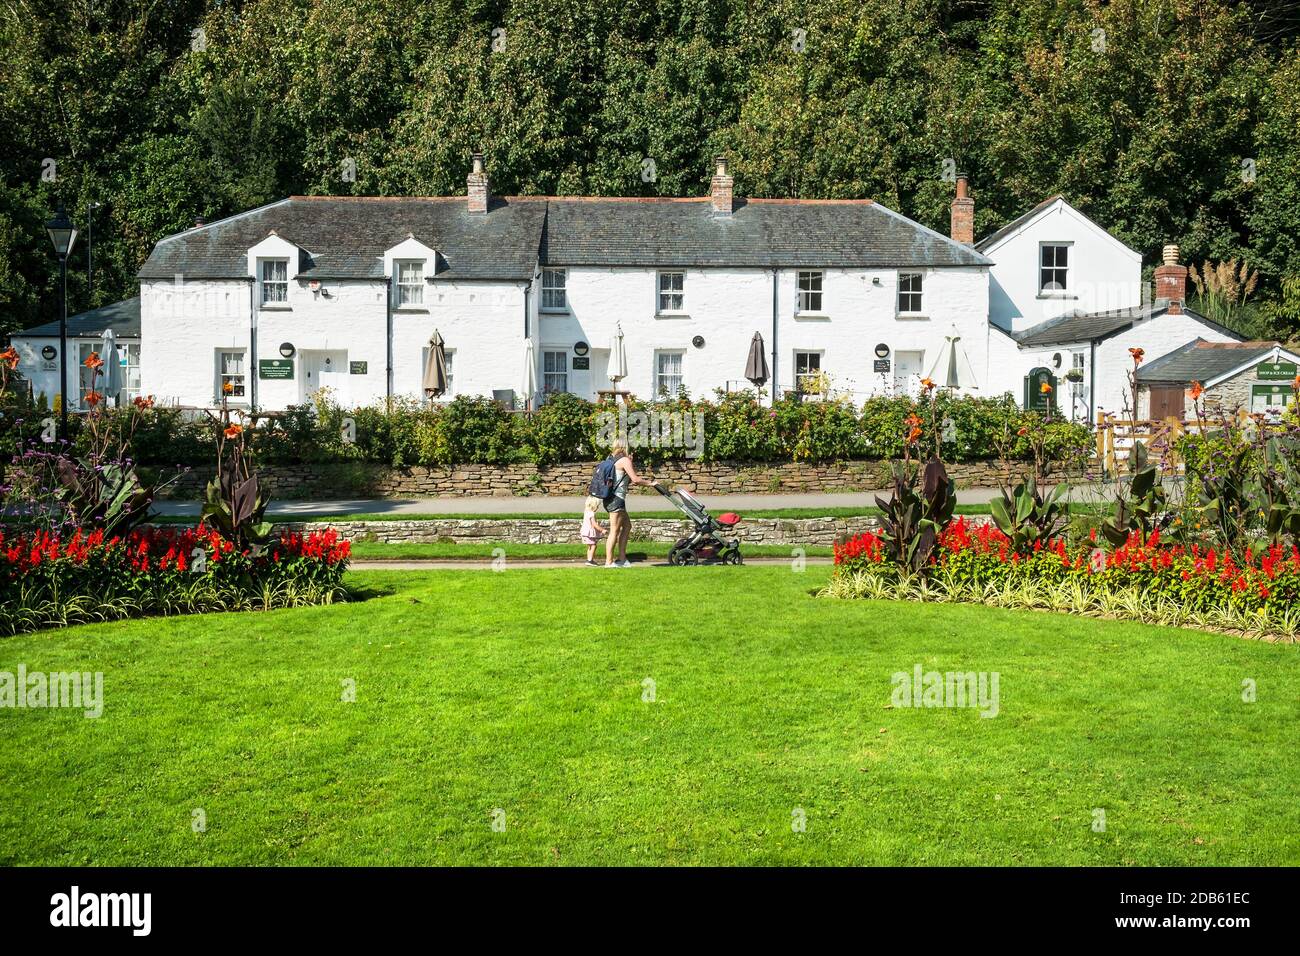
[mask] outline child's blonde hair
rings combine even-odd
[[[602,506],[603,502],[601,498],[594,496],[588,496],[585,501],[584,510],[589,513],[594,513]]]

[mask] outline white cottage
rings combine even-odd
[[[1142,349],[1148,362],[1200,338],[1214,342],[1237,342],[1242,337],[1185,307],[1187,268],[1179,264],[1177,246],[1166,247],[1163,264],[1155,270],[1155,296],[1149,295],[1141,279],[1142,257],[1061,198],[1055,195],[978,243],[976,249],[994,261],[990,278],[989,334],[990,388],[996,392],[1011,391],[1024,405],[1042,401],[1041,383],[1051,385],[1061,411],[1076,421],[1096,421],[1101,414],[1134,418],[1134,399],[1129,379],[1133,364],[1130,348]]]
[[[367,404],[398,396],[420,397],[429,340],[436,329],[445,343],[450,387],[442,397],[489,395],[515,407],[534,406],[550,392],[568,392],[590,399],[614,389],[644,397],[750,387],[743,374],[752,338],[762,335],[770,369],[767,393],[776,397],[816,379],[859,403],[871,395],[915,391],[924,375],[961,393],[990,396],[1009,393],[1032,405],[1046,380],[1072,418],[1085,421],[1120,408],[1130,345],[1154,359],[1197,338],[1231,342],[1238,337],[1184,308],[1186,270],[1173,259],[1157,270],[1157,298],[1144,303],[1140,255],[1056,196],[976,244],[966,176],[957,180],[950,235],[943,236],[873,201],[736,199],[725,159],[719,157],[708,197],[684,198],[493,197],[481,156],[475,156],[464,197],[294,197],[161,239],[140,271],[140,299],[114,307],[138,316],[138,346],[127,354],[144,393],[180,406],[211,407],[228,384],[233,402],[270,410],[306,402],[324,387],[338,404]],[[44,327],[17,337],[26,375],[48,375]],[[628,374],[615,384],[609,379],[611,344],[621,332]],[[97,311],[86,315],[76,358],[93,340]]]

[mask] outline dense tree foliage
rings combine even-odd
[[[1295,4],[1198,0],[732,0],[425,0],[4,0],[0,10],[0,334],[54,316],[56,270],[42,224],[59,201],[82,227],[94,202],[96,282],[87,291],[84,240],[71,259],[70,302],[73,311],[132,294],[135,272],[157,238],[193,224],[291,194],[436,194],[462,191],[471,151],[484,150],[497,192],[681,195],[706,191],[714,153],[730,154],[740,195],[874,198],[945,231],[954,166],[971,173],[981,235],[1058,191],[1154,262],[1163,243],[1179,242],[1188,261],[1240,257],[1261,271],[1260,307],[1248,313],[1254,334],[1300,333],[1300,17]]]

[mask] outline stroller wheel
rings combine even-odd
[[[739,565],[743,564],[743,557],[738,549],[733,549],[724,553],[723,557],[724,563],[731,565]]]
[[[698,557],[694,551],[689,550],[685,550],[677,553],[677,566],[694,566],[698,564]]]

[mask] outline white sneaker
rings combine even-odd
[[[625,559],[615,563],[615,566],[621,568],[630,568],[632,565],[630,561]]]

